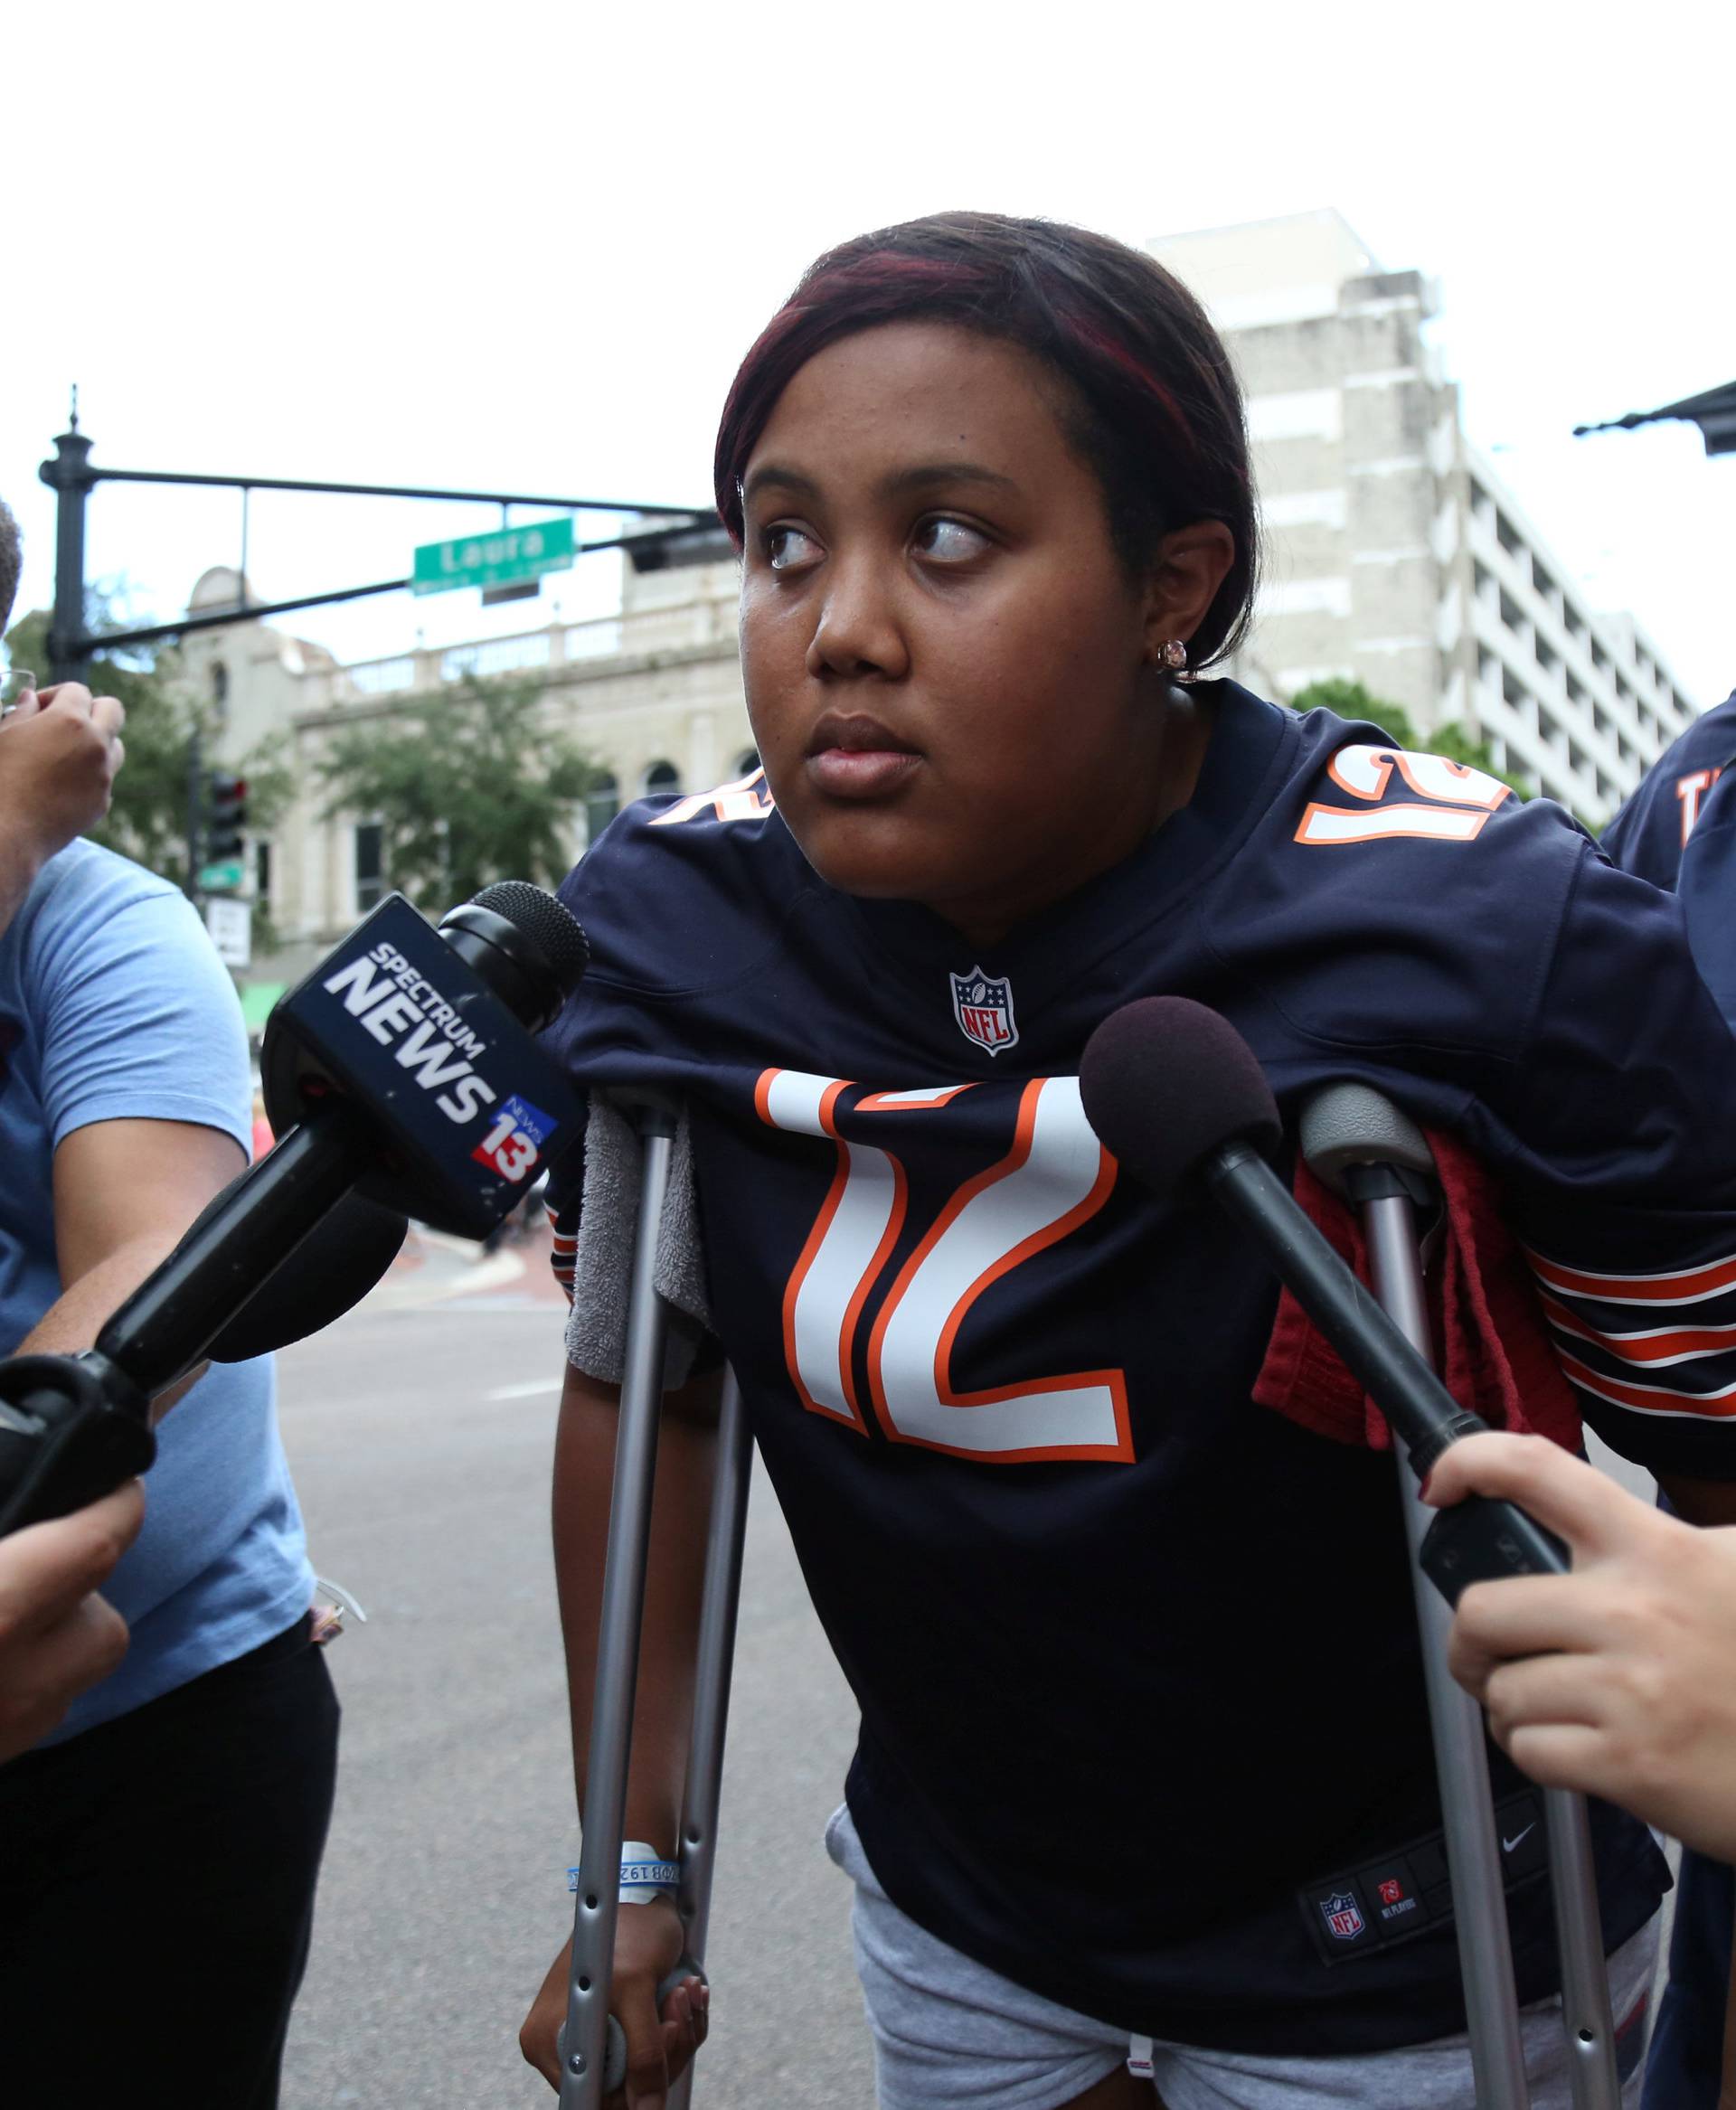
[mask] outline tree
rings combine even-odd
[[[96,655],[82,666],[79,679],[94,692],[114,694],[126,705],[125,763],[116,781],[109,814],[90,836],[181,887],[186,885],[190,753],[195,730],[203,734],[210,761],[212,729],[208,711],[181,682],[178,656],[172,648],[129,648],[118,656]],[[291,776],[278,742],[268,742],[250,752],[239,768],[247,779],[250,826],[267,830],[290,794]],[[6,636],[13,663],[41,670],[48,664],[49,612],[38,609],[21,617]],[[93,635],[119,626],[114,619],[114,595],[96,590],[86,619]]]
[[[1529,798],[1536,788],[1496,765],[1486,742],[1471,739],[1458,721],[1444,722],[1425,739],[1418,734],[1402,706],[1374,695],[1359,681],[1331,677],[1307,684],[1291,700],[1291,707],[1298,711],[1325,707],[1345,718],[1373,722],[1381,728],[1395,746],[1413,750],[1425,750],[1475,768],[1508,785],[1521,798]]]
[[[495,881],[510,876],[554,886],[571,866],[576,808],[604,774],[571,739],[549,728],[536,682],[485,682],[468,676],[456,693],[414,702],[382,721],[354,727],[335,737],[316,767],[329,795],[323,813],[377,820],[382,830],[382,864],[387,880],[423,911],[439,912]]]

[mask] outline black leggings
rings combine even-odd
[[[339,1709],[322,1651],[310,1645],[306,1618],[272,1642],[118,1719],[0,1767],[0,2099],[9,2110],[108,2110],[130,2101],[170,2105],[176,2110],[274,2110],[288,2019],[307,1962],[316,1877],[333,1803]]]

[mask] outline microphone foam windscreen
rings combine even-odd
[[[1220,1144],[1244,1137],[1269,1154],[1280,1140],[1281,1128],[1272,1092],[1250,1048],[1230,1023],[1205,1005],[1178,996],[1137,1000],[1112,1013],[1092,1033],[1081,1059],[1080,1082],[1084,1112],[1101,1142],[1135,1178],[1160,1195],[1174,1192]]]
[[[571,995],[585,973],[590,956],[590,945],[579,922],[556,897],[529,882],[516,880],[495,882],[475,895],[473,902],[510,922],[544,955],[563,995]]]
[[[405,1216],[353,1193],[345,1197],[287,1257],[209,1345],[206,1352],[213,1361],[241,1362],[279,1348],[328,1326],[359,1302],[387,1272],[403,1242],[409,1226]]]

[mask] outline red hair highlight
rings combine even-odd
[[[1188,647],[1194,667],[1231,651],[1247,628],[1257,561],[1257,525],[1240,392],[1224,347],[1194,297],[1150,256],[1075,227],[979,213],[947,213],[866,234],[819,258],[750,347],[732,383],[722,414],[713,464],[717,510],[739,550],[743,533],[740,485],[750,455],[788,381],[815,355],[840,338],[896,321],[940,319],[1018,345],[1038,358],[1066,385],[1068,436],[1102,485],[1113,542],[1130,573],[1138,571],[1164,532],[1205,518],[1230,525],[1238,552],[1231,572]]]

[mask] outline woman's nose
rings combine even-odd
[[[834,560],[819,606],[816,625],[807,653],[807,674],[816,678],[874,675],[888,679],[901,678],[909,669],[909,653],[892,586],[875,565],[865,560],[845,563]]]

